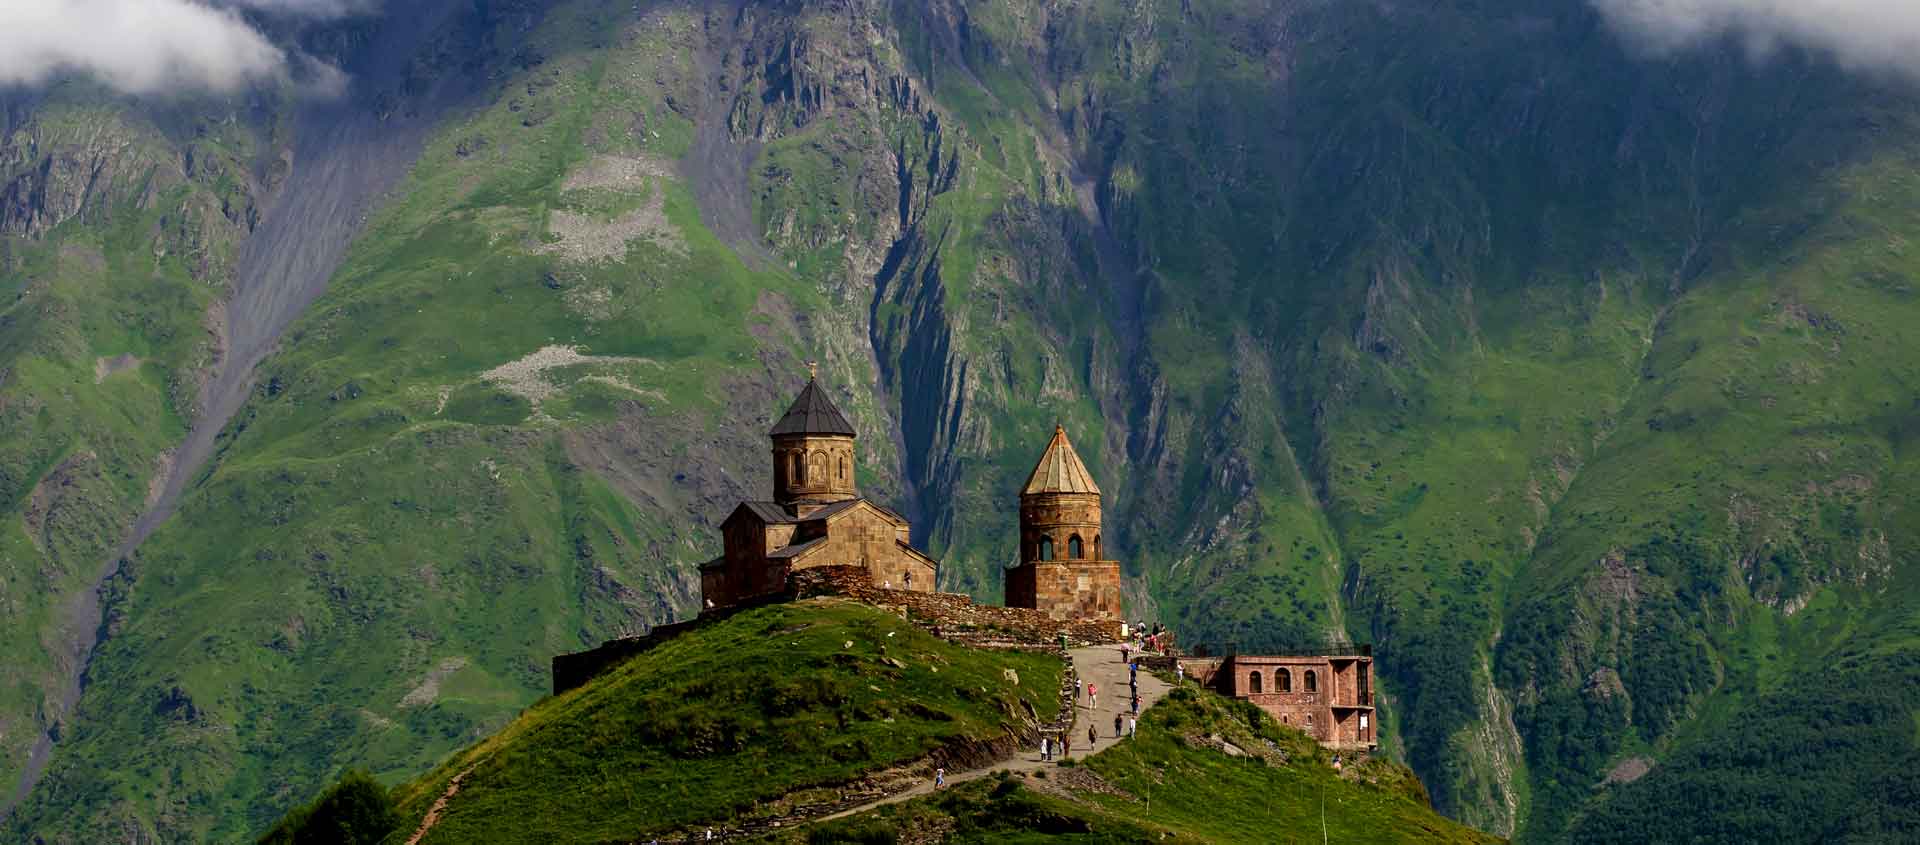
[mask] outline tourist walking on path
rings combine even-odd
[[[1071,737],[1070,733],[1063,733],[1063,737],[1061,747],[1061,754],[1062,758],[1071,758]]]
[[[1087,692],[1089,699],[1089,709],[1097,709],[1097,685],[1092,682],[1088,682],[1087,687]]]
[[[1136,715],[1139,713],[1140,705],[1140,699],[1136,689],[1131,701],[1131,712]]]
[[[944,768],[942,767],[936,769],[934,785],[936,789],[943,788],[945,783]]]
[[[1120,737],[1122,734],[1123,718],[1120,714],[1116,714],[1114,721],[1114,734],[1116,738]]]
[[[1121,645],[1122,661],[1124,663],[1129,663],[1130,648],[1128,644],[1124,643]]]
[[[1043,735],[1040,742],[1040,753],[1042,762],[1050,760],[1049,753],[1049,739]]]
[[[1127,736],[1131,738],[1137,734],[1137,718],[1133,717],[1129,717],[1127,721]]]
[[[1184,682],[1184,665],[1176,662],[1176,683],[1180,684]]]
[[[1090,749],[1097,745],[1097,730],[1095,726],[1090,724],[1088,730],[1088,740]]]

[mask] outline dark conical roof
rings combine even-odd
[[[770,436],[810,434],[837,435],[852,437],[857,435],[851,424],[814,380],[810,379],[788,410],[769,432]]]

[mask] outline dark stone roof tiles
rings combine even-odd
[[[835,435],[853,437],[857,434],[850,423],[815,380],[809,380],[788,410],[769,432],[769,436],[812,434]]]

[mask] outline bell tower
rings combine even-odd
[[[1053,436],[1020,495],[1020,564],[1006,573],[1006,606],[1043,610],[1058,619],[1122,619],[1118,562],[1106,559],[1102,534],[1101,492],[1060,426],[1056,426]]]
[[[855,476],[855,430],[817,383],[815,365],[809,363],[810,378],[790,407],[769,433],[772,449],[775,502],[794,510],[800,516],[818,506],[858,498]]]

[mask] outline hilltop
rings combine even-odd
[[[864,841],[938,828],[996,836],[1098,833],[1097,841],[1149,841],[1168,831],[1187,841],[1233,842],[1266,832],[1290,839],[1318,829],[1324,799],[1328,829],[1351,840],[1461,842],[1492,841],[1435,814],[1418,779],[1399,764],[1376,760],[1335,771],[1330,753],[1256,709],[1188,686],[1148,709],[1136,739],[1103,742],[1099,753],[1062,765],[1020,765],[1023,775],[971,779],[946,792],[803,827],[797,821],[881,801],[886,794],[923,785],[937,765],[957,776],[1031,757],[1040,726],[1060,717],[1063,662],[1057,653],[978,649],[942,640],[887,612],[844,599],[814,599],[751,610],[708,624],[628,659],[582,687],[541,701],[496,733],[391,791],[401,823],[389,843],[423,832],[420,843],[470,842],[537,843],[674,840],[712,827],[730,839],[757,832],[771,841]]]

